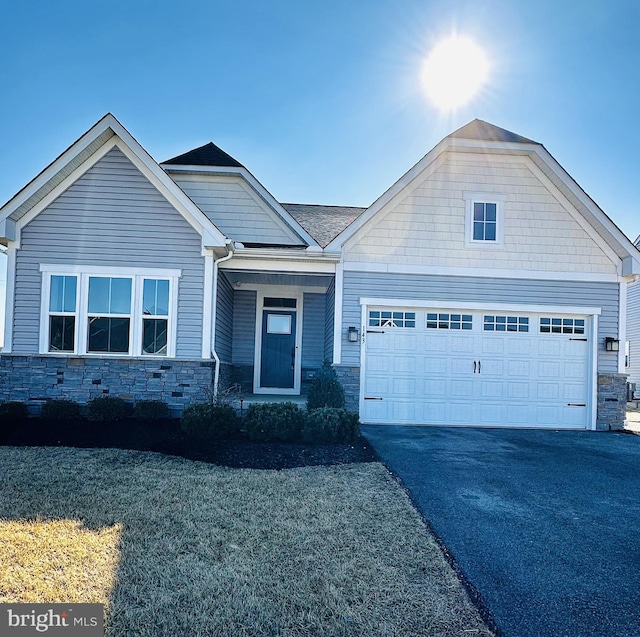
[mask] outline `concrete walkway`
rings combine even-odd
[[[640,635],[640,436],[620,433],[376,426],[363,426],[363,432],[384,461],[409,490],[414,501],[478,592],[504,637],[630,637]]]

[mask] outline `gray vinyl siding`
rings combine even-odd
[[[327,290],[326,296],[325,327],[324,360],[333,361],[334,330],[335,310],[335,279],[334,279]]]
[[[255,341],[255,329],[257,294],[255,291],[245,290],[235,290],[234,297],[233,341],[232,362],[238,365],[254,365]]]
[[[291,245],[301,245],[305,243],[265,202],[249,191],[250,187],[241,178],[184,174],[167,169],[174,180],[226,236],[234,240],[243,242]]]
[[[302,368],[319,368],[322,366],[325,344],[324,332],[325,328],[325,294],[305,293],[303,300],[303,320],[302,343]]]
[[[627,298],[627,330],[626,339],[630,344],[629,366],[626,371],[629,375],[629,382],[638,383],[638,390],[640,390],[640,282],[628,286]]]
[[[116,147],[100,160],[22,230],[21,249],[17,250],[13,349],[14,353],[29,354],[38,352],[41,285],[40,263],[116,267],[174,268],[183,271],[178,284],[177,357],[201,358],[204,273],[200,236],[126,157]]]
[[[617,355],[613,353],[604,351],[604,337],[618,335],[619,288],[617,283],[601,283],[540,280],[514,280],[508,279],[419,275],[397,275],[381,273],[367,273],[347,271],[344,275],[343,336],[349,325],[360,325],[361,315],[360,297],[391,298],[427,301],[432,300],[445,302],[455,307],[456,302],[474,302],[528,304],[562,306],[586,306],[603,308],[599,318],[598,351],[598,371],[602,373],[617,373]],[[360,348],[358,344],[347,343],[343,337],[342,364],[356,366],[360,363]]]
[[[218,281],[218,290],[216,308],[217,315],[216,320],[215,348],[218,356],[223,363],[230,363],[232,358],[233,322],[234,294],[232,286],[223,274],[219,272]]]

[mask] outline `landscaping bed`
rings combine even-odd
[[[94,422],[83,419],[64,421],[31,418],[6,429],[14,431],[0,440],[0,444],[11,446],[60,446],[86,448],[115,448],[159,452],[236,468],[281,469],[304,466],[344,464],[375,461],[377,457],[366,440],[360,436],[350,443],[319,444],[274,442],[256,442],[244,439],[232,440],[209,440],[204,443],[194,443],[181,429],[179,419],[165,419],[146,422],[131,418],[113,422]]]

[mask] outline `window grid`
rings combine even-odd
[[[483,327],[483,331],[511,332],[529,332],[529,317],[524,317],[497,315],[484,315]]]
[[[460,314],[438,313],[427,313],[427,321],[426,325],[427,329],[442,329],[465,330],[472,330],[473,320],[472,315]]]
[[[571,334],[585,334],[585,319],[577,319],[554,317],[540,317],[540,333]]]
[[[391,311],[372,311],[369,312],[369,327],[383,327],[406,328],[415,328],[415,312]]]
[[[473,241],[486,241],[495,242],[497,239],[497,204],[486,202],[473,202]]]

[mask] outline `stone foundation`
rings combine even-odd
[[[346,407],[349,411],[358,412],[359,410],[360,373],[360,367],[355,367],[334,365],[338,378],[342,384],[345,392]]]
[[[627,378],[627,374],[598,374],[598,380],[597,403],[597,415],[596,428],[600,431],[623,430],[626,417],[627,389],[626,386]]]
[[[31,414],[38,414],[43,403],[51,399],[67,399],[83,404],[96,397],[108,395],[121,397],[130,402],[142,400],[161,400],[168,403],[173,416],[180,416],[184,408],[192,403],[206,400],[212,393],[214,366],[213,361],[162,359],[126,359],[83,357],[25,356],[6,354],[0,356],[0,401],[19,401],[27,404]]]

